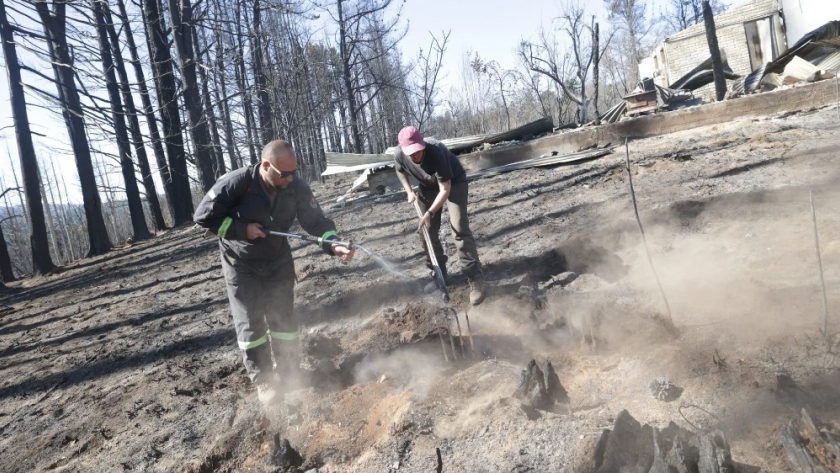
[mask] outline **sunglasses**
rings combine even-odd
[[[297,170],[289,171],[281,171],[271,164],[271,163],[267,161],[272,170],[279,174],[280,178],[284,179],[295,174]]]

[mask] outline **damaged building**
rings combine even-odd
[[[715,25],[719,47],[727,69],[727,78],[746,77],[766,64],[774,62],[787,52],[789,45],[795,45],[804,37],[830,20],[840,20],[840,2],[820,0],[753,0],[733,6],[725,12],[715,16]],[[652,56],[642,61],[639,66],[640,77],[653,78],[655,84],[661,87],[678,89],[680,79],[684,79],[710,58],[704,23],[700,23],[670,36],[655,48]],[[713,84],[709,82],[695,90],[694,95],[711,101],[714,96]]]

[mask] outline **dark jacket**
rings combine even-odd
[[[334,222],[325,217],[306,182],[295,177],[286,189],[278,189],[272,204],[272,198],[266,190],[259,173],[259,165],[253,165],[227,173],[218,180],[199,204],[194,215],[194,222],[218,235],[222,256],[238,270],[245,270],[259,276],[268,276],[286,264],[293,269],[290,247],[286,238],[272,235],[253,240],[247,240],[247,223],[261,223],[264,231],[270,230],[288,232],[296,217],[304,230],[312,235],[328,239],[337,239]],[[328,246],[324,251],[331,253]]]
[[[454,185],[467,182],[466,173],[458,158],[441,143],[430,139],[425,141],[426,145],[423,159],[419,164],[415,164],[410,157],[404,154],[398,147],[394,154],[395,166],[396,171],[402,171],[415,178],[423,188],[438,189],[438,182],[450,182]]]

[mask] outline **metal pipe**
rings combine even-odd
[[[457,326],[462,357],[466,357],[466,353],[463,340],[464,338],[462,334],[459,318],[458,313],[453,310],[452,311],[454,314],[453,318],[454,317]]]
[[[822,302],[824,319],[823,322],[823,332],[824,336],[827,336],[828,309],[827,304],[827,300],[820,250],[815,209],[812,193],[809,190],[809,197],[811,209],[814,233],[815,246],[822,291]]]
[[[467,330],[472,354],[475,356],[475,351],[473,339],[471,332],[470,322],[469,320],[468,311],[465,311],[465,318],[467,326]]]
[[[282,232],[271,230],[267,230],[266,233],[271,235],[285,237],[322,244],[326,242],[332,245],[344,246],[351,249],[356,246],[352,242],[335,240],[326,240],[320,237],[298,234]]]

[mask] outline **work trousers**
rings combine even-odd
[[[470,229],[467,209],[468,199],[468,183],[452,184],[450,195],[446,203],[449,215],[450,224],[463,273],[471,280],[482,278],[481,266],[474,237]],[[445,267],[447,260],[439,236],[441,221],[442,209],[431,217],[431,222],[429,230],[430,238],[435,255],[446,275]],[[428,188],[421,186],[419,204],[423,212],[427,211],[439,192],[439,188]],[[427,265],[431,266],[431,262],[427,251]],[[426,244],[421,234],[421,239],[425,248]]]
[[[295,282],[294,267],[291,260],[268,275],[257,275],[247,269],[243,262],[231,261],[223,254],[222,259],[222,268],[226,283],[239,348],[244,351],[244,364],[249,377],[254,382],[268,382],[274,366],[273,358],[281,375],[299,366],[299,344],[297,324],[294,318],[294,288]]]

